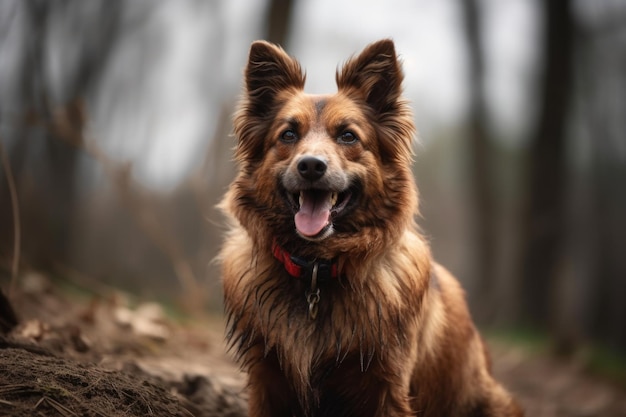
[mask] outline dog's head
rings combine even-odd
[[[338,92],[331,95],[310,95],[303,92],[305,79],[298,62],[275,45],[260,40],[252,44],[246,69],[244,95],[234,119],[234,131],[237,138],[236,158],[241,170],[225,199],[225,206],[255,238],[267,240],[275,238],[318,256],[335,256],[339,253],[373,249],[411,224],[417,209],[417,195],[410,169],[414,131],[411,111],[401,95],[402,71],[391,40],[383,40],[367,46],[362,53],[348,61],[336,75]]]

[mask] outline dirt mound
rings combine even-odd
[[[10,300],[20,324],[11,326],[12,318],[5,302],[1,326],[6,334],[0,337],[0,416],[162,416],[235,417],[247,415],[242,375],[224,352],[221,321],[216,319],[185,325],[169,320],[156,303],[130,304],[123,295],[115,294],[107,298],[97,297],[81,301],[71,300],[59,293],[42,277],[30,277]]]
[[[106,370],[98,366],[74,363],[66,359],[39,355],[19,349],[2,349],[0,354],[0,402],[3,410],[0,414],[9,416],[60,415],[110,416],[119,415],[146,416],[152,415],[163,416],[189,416],[193,415],[179,396],[154,382],[144,376]]]

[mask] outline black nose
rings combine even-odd
[[[318,179],[323,176],[327,169],[327,165],[324,159],[319,157],[311,156],[302,156],[298,162],[297,167],[298,171],[302,177],[308,180],[313,181]]]

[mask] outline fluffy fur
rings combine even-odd
[[[384,40],[368,45],[362,53],[348,61],[336,75],[338,92],[332,95],[308,95],[303,92],[305,78],[298,62],[277,46],[261,41],[252,44],[246,69],[244,95],[234,119],[239,171],[220,206],[233,222],[221,253],[226,312],[228,320],[227,338],[249,377],[250,416],[473,416],[510,417],[523,415],[513,399],[491,376],[487,351],[469,316],[462,289],[454,278],[432,260],[429,246],[415,224],[419,198],[411,171],[414,128],[411,110],[401,95],[402,71],[392,41]],[[312,317],[305,297],[311,285],[310,279],[293,277],[273,254],[273,242],[304,260],[333,260],[339,271],[338,277],[319,282],[320,296],[317,315]]]

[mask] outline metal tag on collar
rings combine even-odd
[[[313,265],[311,277],[311,286],[309,290],[306,295],[306,300],[308,304],[309,317],[312,321],[316,318],[318,310],[318,304],[320,300],[320,290],[317,285],[319,266],[319,262],[315,261]]]

